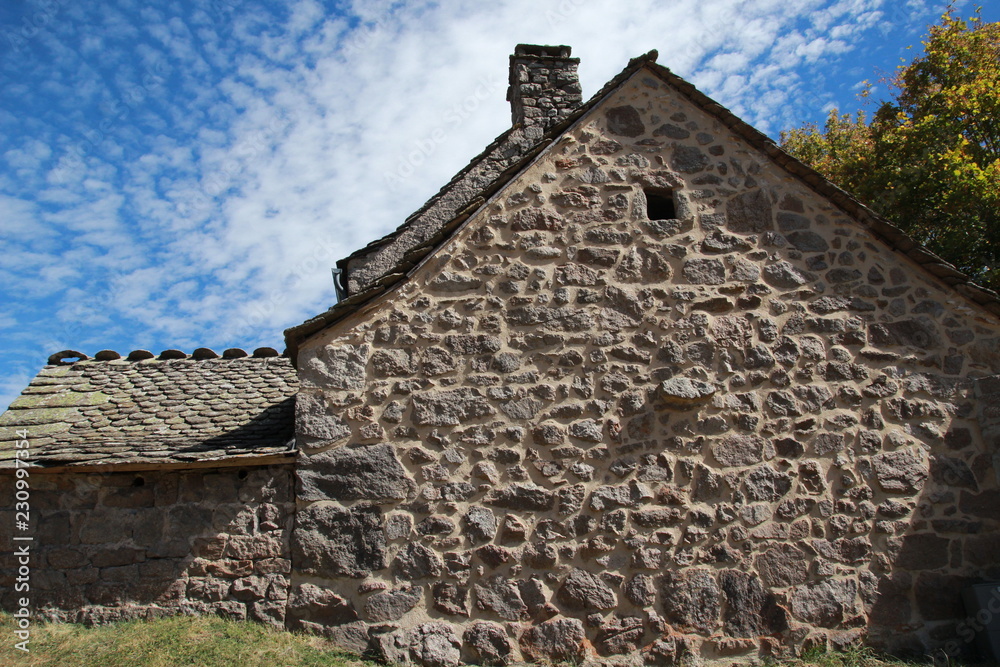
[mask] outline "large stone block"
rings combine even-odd
[[[492,415],[497,412],[478,389],[468,387],[449,391],[417,393],[413,395],[413,420],[418,425],[441,426],[452,426],[462,424],[479,417]]]
[[[623,105],[609,109],[606,113],[608,131],[615,135],[633,138],[640,136],[645,132],[645,127],[640,114],[635,107],[628,105]]]
[[[668,406],[675,408],[688,408],[708,402],[716,394],[717,388],[711,384],[682,377],[676,377],[664,381],[658,386],[657,391],[659,395]]]
[[[397,555],[392,564],[394,574],[401,578],[409,580],[440,576],[443,571],[443,564],[440,557],[433,551],[422,544],[410,542]]]
[[[726,219],[728,228],[732,231],[740,233],[758,233],[773,229],[774,225],[770,200],[767,194],[762,190],[756,190],[732,197],[726,205]]]
[[[765,442],[760,436],[748,434],[738,434],[724,437],[712,445],[712,451],[716,460],[724,466],[737,467],[753,465],[762,461]]]
[[[571,610],[612,609],[617,605],[617,597],[612,589],[598,576],[586,571],[574,568],[565,579],[556,596],[558,600]]]
[[[904,572],[895,572],[891,575],[880,577],[871,584],[875,589],[866,595],[870,598],[871,610],[869,614],[869,621],[874,625],[892,627],[910,622],[911,608],[909,593],[913,583],[911,574]],[[867,594],[862,588],[862,596]]]
[[[479,664],[491,666],[507,665],[510,661],[512,647],[504,627],[497,623],[485,621],[477,621],[468,627],[463,634],[463,640]]]
[[[884,491],[892,493],[914,494],[920,491],[928,475],[928,466],[917,452],[906,451],[895,451],[878,454],[872,458],[872,463],[878,485]]]
[[[460,655],[461,643],[456,635],[452,626],[448,623],[437,621],[418,625],[411,633],[411,653],[415,661],[424,667],[456,667],[460,662]]]
[[[495,575],[489,578],[481,580],[473,586],[477,607],[483,611],[493,612],[502,619],[510,621],[517,621],[526,618],[528,614],[528,607],[522,598],[519,590],[509,578],[501,575]]]
[[[487,508],[475,506],[469,509],[464,518],[464,532],[473,543],[486,542],[491,540],[495,537],[498,527],[498,521],[492,511]]]
[[[699,285],[716,285],[724,283],[726,275],[725,267],[720,259],[697,258],[685,261],[682,272],[684,277],[689,283]]]
[[[668,620],[684,629],[706,634],[712,633],[718,625],[721,608],[721,591],[711,571],[704,568],[690,568],[683,570],[672,570],[664,573],[661,585],[663,611]]]
[[[763,280],[774,287],[787,288],[792,288],[801,286],[808,282],[810,277],[796,268],[787,261],[780,261],[776,263],[768,266],[763,269]]]
[[[767,463],[755,469],[748,474],[744,482],[744,487],[749,498],[755,501],[775,502],[791,490],[792,480],[788,475],[776,470]]]
[[[931,533],[920,533],[905,536],[900,540],[899,547],[894,560],[896,567],[912,571],[931,570],[944,567],[948,564],[950,540]]]
[[[584,331],[591,330],[594,326],[594,319],[587,311],[568,307],[551,308],[536,306],[524,306],[507,310],[505,316],[509,325],[514,326],[539,327],[544,330],[555,331]]]
[[[805,553],[796,546],[789,544],[779,544],[756,556],[755,565],[762,578],[769,587],[780,588],[804,583],[808,576],[808,564]]]
[[[386,566],[386,542],[381,508],[362,504],[347,509],[329,503],[312,504],[297,513],[297,524],[292,536],[292,554],[296,569],[304,573],[330,577],[345,576],[355,578],[362,578]]]
[[[513,484],[493,491],[486,497],[485,502],[491,505],[507,509],[533,511],[546,511],[552,509],[555,502],[555,495],[552,491],[530,483],[528,484]]]
[[[960,494],[959,507],[962,511],[975,517],[989,520],[1000,521],[1000,490],[992,489],[977,494],[964,491]]]
[[[309,392],[303,391],[297,395],[295,404],[296,422],[296,434],[310,438],[314,438],[335,443],[348,438],[351,434],[351,428],[340,416],[341,411],[328,402],[324,394],[317,392]]]
[[[796,618],[805,622],[827,628],[833,628],[855,614],[858,589],[857,581],[853,579],[842,579],[840,580],[829,580],[797,586],[791,594],[791,611]]]
[[[869,343],[873,345],[890,345],[909,346],[927,350],[935,350],[940,348],[943,343],[937,326],[927,317],[923,316],[917,318],[887,323],[878,323],[869,325]]]
[[[302,361],[302,376],[306,383],[329,389],[359,390],[365,388],[366,376],[365,372],[370,349],[368,345],[345,345],[327,345],[313,354],[306,356]]]
[[[642,640],[644,633],[643,618],[631,616],[615,616],[602,626],[595,639],[595,646],[602,655],[624,655],[637,651],[642,644]]]
[[[373,353],[371,359],[372,369],[376,377],[406,377],[414,372],[414,363],[412,354],[409,350],[399,349],[382,349]]]
[[[645,484],[633,480],[628,485],[606,486],[601,486],[594,490],[590,497],[590,505],[592,509],[599,511],[618,508],[634,508],[653,497],[652,490]]]
[[[560,618],[544,622],[525,631],[520,638],[520,645],[523,653],[532,660],[545,663],[579,663],[585,655],[585,643],[586,637],[583,625],[578,619]]]
[[[341,447],[301,458],[297,472],[300,487],[299,498],[307,501],[328,500],[368,500],[379,501],[404,499],[416,488],[389,445]]]
[[[950,620],[959,620],[966,618],[966,612],[962,600],[962,589],[973,583],[980,583],[975,578],[939,574],[927,572],[922,572],[917,575],[914,591],[914,596],[917,608],[922,618],[927,621]]]
[[[335,626],[353,622],[358,619],[358,615],[349,602],[334,591],[311,584],[303,583],[294,589],[288,599],[287,614],[286,620],[290,629],[305,629],[304,622],[321,626]]]
[[[732,637],[754,637],[779,633],[787,629],[788,625],[785,610],[779,606],[774,595],[768,592],[757,578],[743,572],[732,570],[725,570],[719,576],[719,582],[727,603],[723,617],[723,625],[725,634]]]
[[[393,589],[373,594],[364,603],[364,615],[370,621],[377,622],[396,621],[418,604],[423,597],[423,588],[418,586]]]

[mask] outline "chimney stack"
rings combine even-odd
[[[572,58],[570,46],[547,46],[519,44],[510,58],[509,86],[507,96],[511,104],[513,125],[522,125],[526,134],[533,138],[539,138],[544,132],[570,115],[583,101],[577,71],[580,58]]]

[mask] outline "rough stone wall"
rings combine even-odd
[[[6,553],[0,555],[3,610],[17,610],[17,600],[26,594],[15,592],[16,564],[9,549],[25,543],[12,541],[13,535],[31,535],[30,598],[32,612],[51,619],[96,623],[183,613],[213,613],[236,619],[250,619],[283,627],[290,569],[289,541],[294,509],[291,467],[283,465],[258,468],[147,472],[31,474],[29,506],[33,525],[26,533],[16,532],[13,501],[0,510],[0,540]],[[0,477],[0,498],[14,499],[13,474]]]
[[[399,290],[303,346],[299,359],[301,390],[297,403],[299,510],[293,544],[292,599],[301,600],[299,617],[347,645],[390,659],[440,666],[459,662],[560,661],[594,657],[672,664],[685,657],[781,656],[811,643],[841,646],[863,640],[895,650],[926,650],[955,639],[960,583],[1000,575],[995,436],[984,442],[978,421],[997,418],[998,323],[941,286],[645,71],[640,71],[501,193]],[[677,219],[647,220],[644,190],[673,194]]]

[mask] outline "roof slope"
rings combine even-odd
[[[898,228],[811,168],[784,151],[769,138],[740,119],[727,109],[666,68],[655,63],[658,53],[654,50],[630,61],[627,67],[563,122],[551,128],[534,147],[498,176],[450,220],[446,222],[421,244],[409,250],[395,266],[382,271],[382,277],[323,313],[285,331],[286,352],[294,362],[300,345],[314,335],[331,326],[404,280],[422,261],[439,247],[494,194],[517,176],[545,149],[552,144],[574,123],[597,106],[607,96],[642,69],[657,76],[758,150],[865,226],[875,236],[916,263],[967,299],[1000,317],[1000,295],[977,285],[952,265],[918,244]],[[403,234],[414,215],[386,239]]]
[[[0,468],[13,468],[16,444],[27,434],[30,464],[45,466],[106,466],[193,465],[210,462],[231,464],[262,463],[293,454],[294,398],[299,384],[294,370],[286,357],[198,360],[82,361],[67,365],[47,365],[0,418]]]
[[[365,290],[381,277],[390,273],[408,251],[423,244],[453,218],[458,210],[463,209],[506,170],[532,149],[538,138],[532,140],[517,127],[503,133],[474,158],[418,210],[413,213],[395,230],[383,237],[375,240],[337,263],[342,270],[346,294],[351,295]]]
[[[574,113],[580,102],[579,85],[575,72],[579,58],[570,58],[571,48],[567,46],[547,46],[517,45],[511,59],[509,98],[515,106],[513,111],[514,125],[499,136],[474,158],[418,210],[411,214],[396,230],[358,250],[338,262],[344,291],[349,296],[365,290],[374,282],[391,273],[407,253],[426,242],[510,168],[515,165],[544,138],[546,128],[558,125]],[[534,65],[534,74],[546,73],[552,80],[539,91],[540,84],[518,79],[518,63],[525,69],[525,57]],[[532,95],[546,97],[546,100],[527,100],[523,98],[522,84]],[[544,101],[549,105],[544,116],[537,105]],[[530,118],[526,118],[527,111],[534,111]]]

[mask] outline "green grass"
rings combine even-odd
[[[235,622],[211,616],[199,617],[180,616],[149,621],[138,621],[93,627],[70,624],[32,622],[29,654],[15,648],[14,619],[8,614],[0,613],[0,665],[32,667],[172,667],[190,665],[204,667],[378,667],[373,663],[360,660],[333,647],[324,639],[306,634],[283,632],[251,622]],[[808,651],[799,659],[776,664],[798,667],[925,667],[929,662],[908,662],[880,656],[865,648],[855,648],[842,652]],[[958,663],[950,663],[947,667],[958,667]]]
[[[822,649],[815,649],[806,650],[798,663],[812,667],[901,667],[916,664],[878,656],[870,649],[862,647],[853,647],[841,652],[828,652]]]
[[[34,622],[31,627],[30,654],[15,648],[14,622],[9,614],[0,614],[0,664],[13,666],[154,667],[171,667],[185,665],[212,667],[366,667],[373,665],[335,649],[321,638],[303,634],[282,632],[251,622],[235,622],[213,617],[175,617],[149,621],[137,621],[97,627],[87,627],[71,624]]]
[[[800,659],[786,663],[790,667],[927,667],[932,664],[941,667],[975,667],[975,665],[954,661],[939,661],[935,662],[930,659],[918,662],[902,660],[882,655],[866,647],[852,647],[844,651],[832,652],[817,648],[804,651]]]

